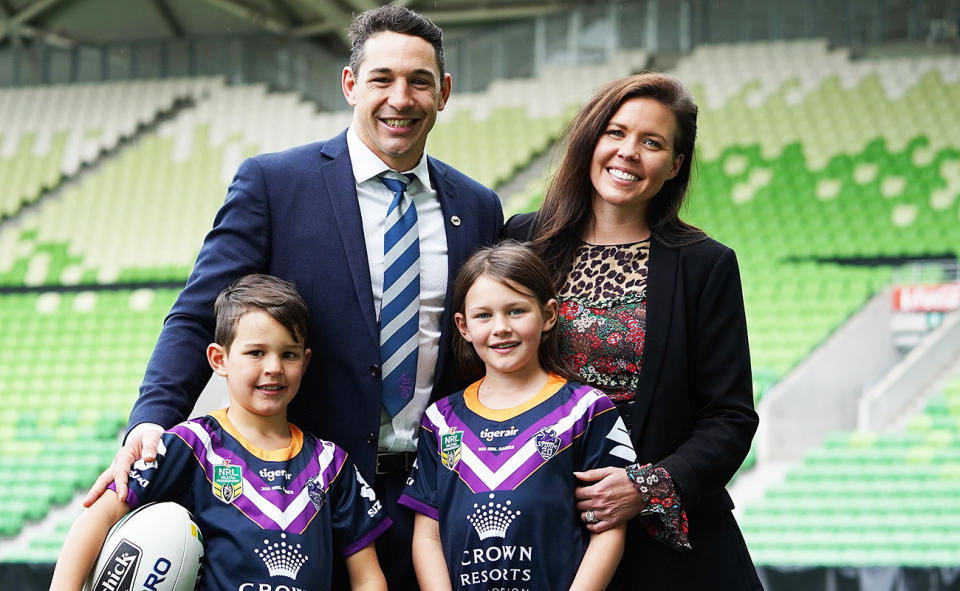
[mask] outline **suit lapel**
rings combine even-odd
[[[469,254],[463,234],[459,229],[459,224],[455,226],[450,220],[456,218],[463,221],[463,214],[460,210],[457,198],[458,188],[446,178],[446,170],[428,155],[428,165],[431,183],[436,191],[441,205],[447,244],[448,278],[441,323],[439,351],[435,375],[435,384],[442,383],[441,377],[448,361],[448,353],[451,349],[451,342],[453,321],[452,300],[452,287],[458,271]]]
[[[634,441],[643,429],[644,424],[660,374],[661,367],[667,343],[678,272],[678,251],[674,248],[669,248],[661,244],[656,238],[652,238],[648,272],[646,315],[646,333],[641,372],[635,398],[635,408],[632,420]]]
[[[322,152],[326,160],[321,166],[321,174],[325,187],[325,193],[330,200],[335,221],[363,317],[371,337],[375,342],[379,342],[379,331],[373,301],[371,281],[362,221],[356,190],[356,185],[346,141],[346,131],[325,143]]]

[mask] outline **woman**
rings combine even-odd
[[[629,520],[627,544],[616,583],[622,589],[648,588],[733,590],[762,588],[732,512],[733,504],[724,487],[744,460],[757,426],[739,272],[734,252],[677,217],[686,195],[694,152],[697,106],[677,79],[661,74],[639,74],[609,84],[584,106],[567,132],[567,150],[538,213],[511,217],[504,230],[507,237],[530,240],[552,270],[560,298],[559,326],[563,353],[583,381],[604,389],[616,401],[630,432],[639,463],[627,469],[606,468],[577,475],[586,483],[577,492],[578,509],[589,530],[599,532]]]

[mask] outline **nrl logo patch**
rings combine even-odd
[[[215,497],[228,504],[232,503],[236,498],[242,494],[242,470],[240,466],[235,466],[231,465],[229,460],[224,460],[223,464],[214,466],[214,475],[212,485],[212,491]]]
[[[539,430],[535,436],[535,444],[538,451],[545,460],[549,460],[560,449],[561,440],[551,427],[546,427]]]
[[[451,428],[450,432],[441,435],[440,442],[440,454],[443,465],[453,471],[460,459],[463,433],[462,431],[457,431]]]

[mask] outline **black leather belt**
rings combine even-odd
[[[634,413],[636,405],[633,399],[623,402],[615,402],[615,406],[619,412],[627,430],[632,433]]]
[[[413,452],[382,452],[377,454],[376,463],[376,474],[401,474],[405,475],[409,474],[417,454]]]

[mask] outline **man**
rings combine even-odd
[[[161,426],[167,429],[186,418],[210,374],[201,354],[213,339],[213,304],[216,294],[238,277],[253,272],[269,273],[295,283],[310,308],[313,361],[304,377],[300,395],[290,405],[290,421],[347,449],[365,479],[372,482],[394,525],[377,543],[389,586],[415,590],[410,552],[412,513],[396,505],[412,461],[418,423],[428,403],[459,388],[451,346],[453,328],[448,287],[463,261],[475,248],[495,242],[502,223],[502,209],[495,193],[424,153],[427,136],[450,96],[453,79],[444,69],[441,31],[431,21],[403,7],[386,6],[361,13],[349,28],[353,44],[349,65],[342,70],[342,91],[355,112],[349,129],[330,140],[251,158],[240,166],[186,285],[165,321],[130,418],[126,443],[84,501],[89,505],[112,479],[125,490],[126,473],[135,458],[154,459]],[[387,245],[401,231],[399,256]],[[389,277],[403,263],[401,278]]]

